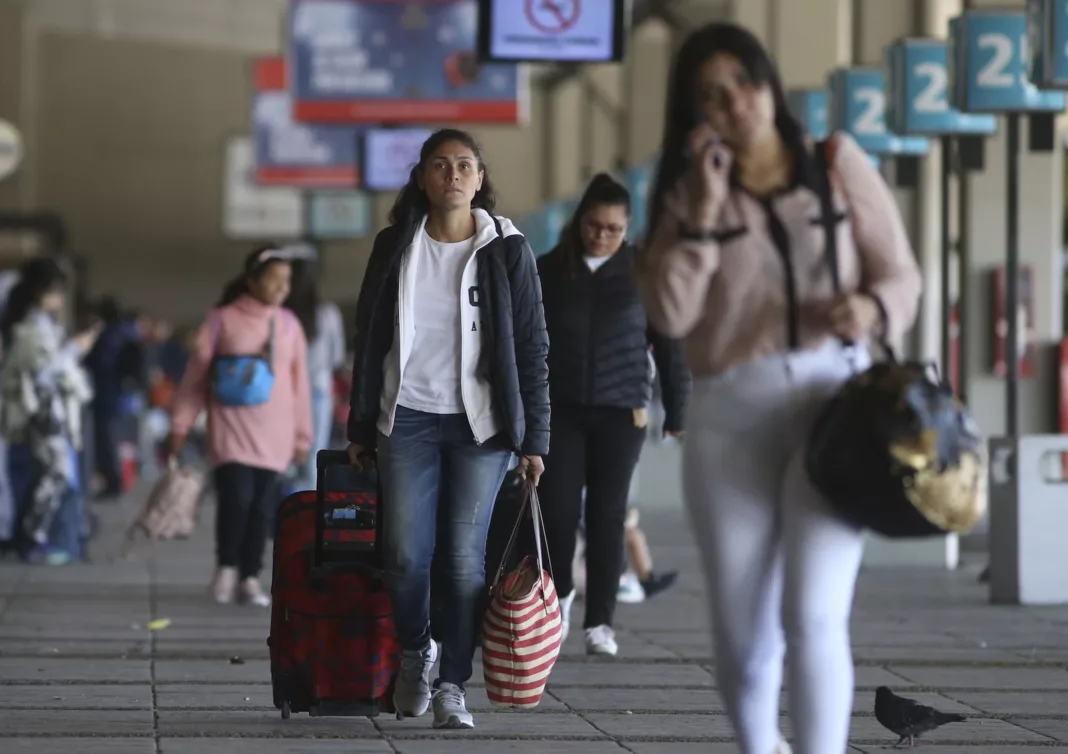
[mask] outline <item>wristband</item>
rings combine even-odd
[[[718,233],[713,229],[696,229],[692,228],[686,224],[680,222],[678,230],[678,237],[683,240],[703,242],[714,241],[718,240]]]

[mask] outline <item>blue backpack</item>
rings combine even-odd
[[[263,353],[256,355],[215,355],[212,360],[209,379],[212,392],[220,405],[228,407],[250,407],[264,404],[269,400],[275,381],[273,369],[273,353],[275,330],[275,318],[272,314],[269,326],[269,335]],[[213,339],[213,352],[217,347],[221,322],[221,318],[217,309],[212,315]]]

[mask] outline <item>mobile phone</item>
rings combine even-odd
[[[694,118],[695,126],[708,125],[708,120],[703,111],[699,107],[694,107]],[[717,168],[722,167],[723,159],[719,153],[714,153],[713,158],[714,164]],[[688,160],[694,157],[692,150],[687,143],[684,151],[684,155]],[[714,137],[716,141],[721,143],[720,137],[716,133]]]

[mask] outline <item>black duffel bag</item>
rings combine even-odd
[[[809,478],[844,519],[888,537],[923,537],[970,530],[984,515],[987,503],[987,457],[985,441],[969,413],[931,366],[914,362],[898,362],[890,348],[884,345],[890,361],[876,364],[846,382],[817,418],[807,445],[806,464]],[[838,269],[835,216],[829,166],[833,165],[833,137],[817,145],[816,158],[820,176],[819,192],[827,255],[835,291],[841,291]]]
[[[930,536],[970,530],[985,513],[987,500],[987,458],[985,442],[972,418],[948,386],[937,380],[933,369],[923,364],[898,362],[892,358],[852,377],[829,402],[814,424],[807,448],[806,465],[811,482],[825,495],[839,515],[854,524],[893,538]]]

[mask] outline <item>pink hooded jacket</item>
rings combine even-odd
[[[307,343],[300,324],[292,313],[279,307],[269,307],[246,294],[232,304],[216,310],[200,327],[194,348],[172,409],[171,433],[184,439],[204,408],[208,413],[208,454],[212,465],[233,463],[284,472],[298,453],[308,453],[312,439],[312,418],[307,366]],[[275,381],[269,400],[265,404],[249,407],[224,407],[210,397],[209,371],[214,355],[249,355],[261,352],[267,342],[272,314],[275,319],[273,362]]]

